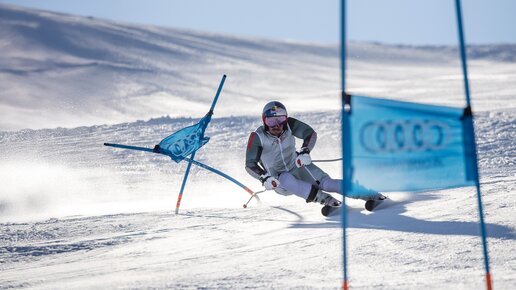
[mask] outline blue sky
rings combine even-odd
[[[339,43],[340,0],[263,0],[257,1],[235,0],[79,0],[0,0],[0,2],[41,9],[129,22],[224,33],[245,36],[252,36],[326,43]],[[373,41],[386,43],[446,45],[457,45],[457,33],[454,0],[348,0],[348,39],[362,41]],[[462,0],[463,16],[467,43],[472,44],[501,43],[516,43],[516,0]]]

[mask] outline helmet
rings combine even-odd
[[[286,108],[283,104],[277,101],[271,101],[264,106],[262,113],[262,121],[265,127],[272,127],[284,124],[287,120],[288,116]]]

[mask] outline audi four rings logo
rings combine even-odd
[[[372,153],[389,153],[419,151],[434,151],[443,149],[449,144],[451,136],[451,128],[447,123],[439,121],[425,120],[385,120],[383,121],[374,121],[365,123],[360,130],[360,143],[366,150]]]

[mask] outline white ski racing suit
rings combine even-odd
[[[342,194],[341,184],[342,180],[338,179],[333,179],[321,169],[312,163],[299,168],[295,166],[295,161],[298,154],[296,151],[296,137],[303,140],[302,148],[310,152],[314,147],[317,140],[317,134],[310,126],[294,118],[289,117],[283,128],[283,132],[278,138],[267,131],[265,126],[261,126],[251,133],[248,141],[246,153],[246,171],[255,178],[263,182],[260,176],[267,174],[278,179],[280,184],[275,190],[278,194],[287,195],[295,194],[309,202],[313,201],[319,189],[324,191]],[[368,199],[379,194],[378,192],[370,190],[364,189],[363,196],[359,198]]]

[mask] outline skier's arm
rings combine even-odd
[[[260,138],[258,137],[256,132],[252,132],[249,138],[247,146],[246,155],[246,161],[245,168],[248,173],[253,177],[259,180],[262,175],[266,173],[264,169],[259,165],[259,162],[263,148],[261,144]]]
[[[310,152],[314,147],[316,143],[317,139],[317,133],[309,125],[294,118],[288,117],[288,124],[291,130],[293,135],[298,138],[303,139],[303,143],[301,148],[306,149]]]

